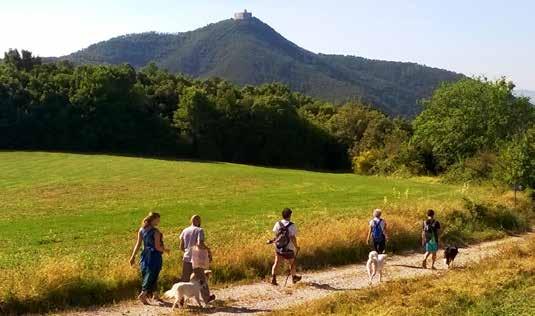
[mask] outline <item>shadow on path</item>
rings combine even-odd
[[[341,291],[356,290],[359,288],[337,288],[332,286],[328,284],[315,282],[306,282],[308,283],[304,283],[307,285],[317,289],[331,291]]]

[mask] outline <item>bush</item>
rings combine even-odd
[[[444,175],[444,180],[451,183],[462,182],[473,182],[471,181],[479,182],[491,179],[493,167],[494,169],[496,162],[496,155],[491,152],[480,152],[473,157],[466,159],[462,162],[452,165]]]
[[[361,153],[353,158],[353,169],[355,173],[362,174],[367,175],[365,174],[370,174],[374,173],[374,168],[376,163],[380,156],[379,152],[374,150],[368,150]]]
[[[475,239],[486,239],[501,236],[505,232],[522,232],[529,229],[529,214],[518,212],[512,210],[502,205],[493,206],[485,203],[479,203],[466,199],[465,201],[464,210],[454,210],[447,214],[444,221],[443,236],[443,240],[447,243],[460,244],[462,245]]]

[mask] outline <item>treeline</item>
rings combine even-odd
[[[287,87],[277,84],[239,88],[221,79],[193,80],[158,69],[153,64],[138,72],[129,65],[113,66],[89,65],[76,67],[67,62],[44,64],[28,52],[13,51],[5,54],[4,62],[0,66],[0,147],[10,149],[70,150],[78,151],[132,153],[173,156],[281,166],[330,169],[343,169],[349,166],[345,148],[327,131],[306,118],[301,108],[314,102],[310,98],[291,92]]]
[[[399,174],[403,175],[440,174],[457,181],[495,179],[512,184],[535,187],[535,112],[528,99],[514,97],[512,93],[514,86],[505,80],[467,79],[442,85],[424,104],[423,112],[412,121],[390,117],[361,103],[353,102],[338,106],[295,93],[282,84],[238,87],[220,79],[196,80],[167,72],[152,65],[137,71],[128,65],[115,66],[89,65],[75,67],[67,62],[44,64],[29,53],[12,50],[7,53],[0,68],[0,147],[10,149],[32,149],[127,153],[184,157],[279,166],[340,170],[353,168],[355,172],[365,174]]]

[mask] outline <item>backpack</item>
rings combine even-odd
[[[290,222],[285,226],[280,220],[279,224],[279,228],[278,232],[274,241],[276,248],[281,250],[286,249],[290,242],[289,226],[290,227],[294,223]]]
[[[424,223],[424,233],[426,241],[430,241],[433,239],[435,239],[436,234],[436,230],[435,225],[436,221],[434,220],[426,220]]]
[[[381,223],[384,221],[381,219],[378,220],[380,221],[374,221],[374,224],[372,228],[372,235],[373,239],[375,242],[379,242],[383,241],[384,237],[383,228],[382,230]]]

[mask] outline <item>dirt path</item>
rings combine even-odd
[[[275,287],[265,283],[258,283],[247,285],[234,286],[214,291],[218,299],[213,307],[202,310],[203,314],[225,315],[238,314],[253,314],[286,308],[321,298],[336,292],[364,288],[368,286],[365,263],[360,263],[321,271],[304,273],[302,282],[296,285],[292,285],[290,280],[287,287],[283,287],[284,279],[279,277],[281,286]],[[436,271],[420,268],[422,258],[422,254],[410,254],[401,256],[397,255],[388,258],[383,281],[428,275],[433,273],[438,274],[447,272],[440,253]],[[145,306],[133,301],[117,305],[76,312],[66,312],[61,315],[70,315],[87,316],[91,315],[104,316],[129,315],[171,315],[170,306]],[[517,237],[509,237],[495,241],[481,243],[461,250],[455,262],[457,267],[472,263],[478,263],[481,259],[497,254],[501,246],[523,241],[534,234],[533,233]],[[190,307],[190,311],[201,312],[198,308]]]

